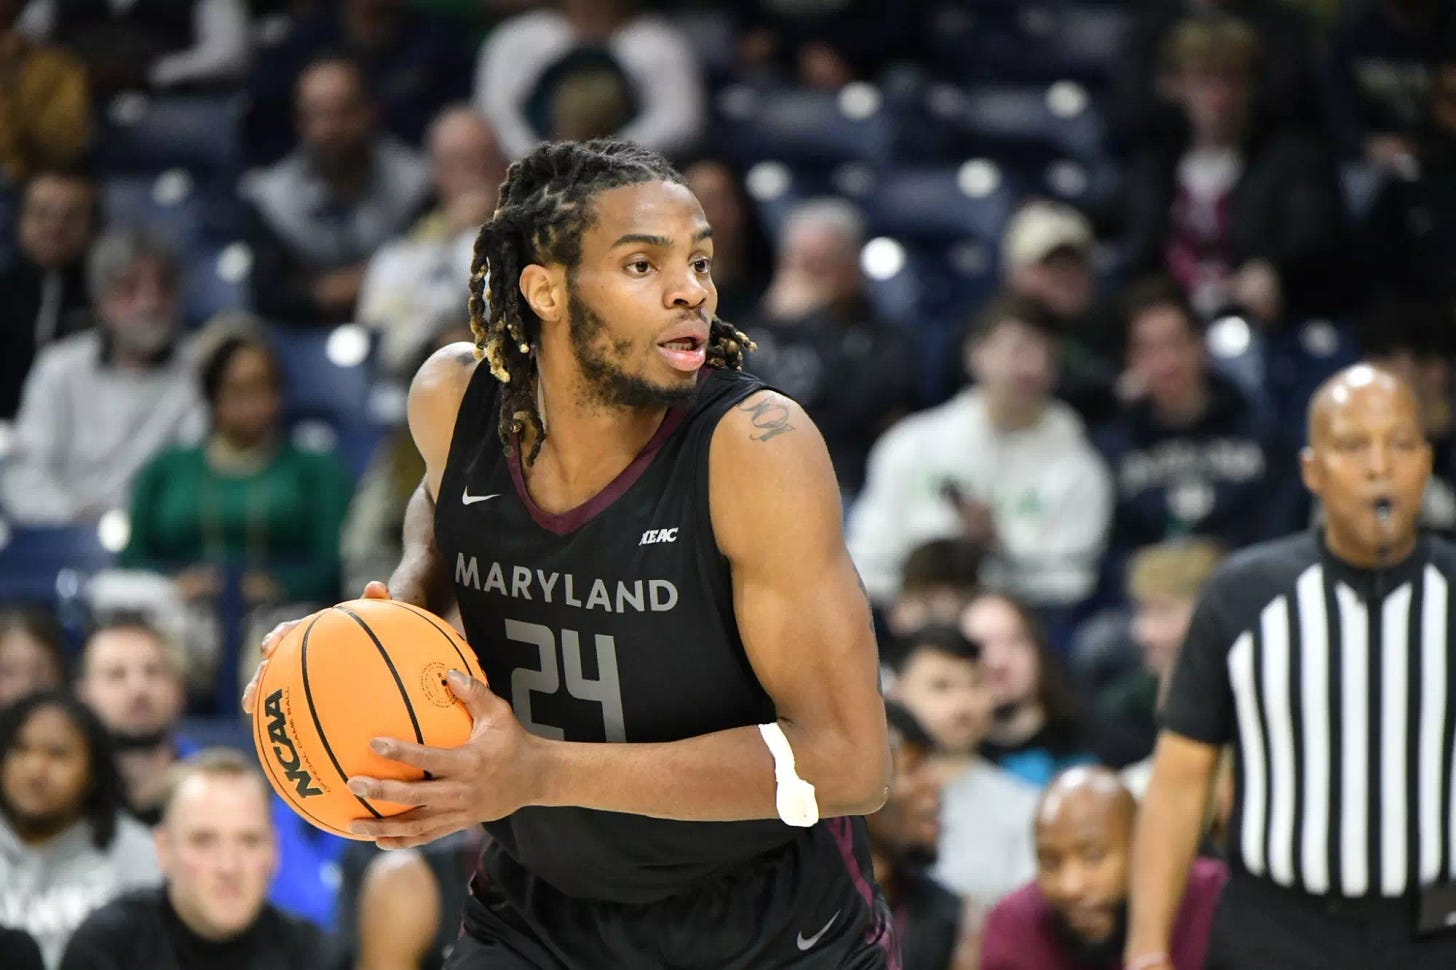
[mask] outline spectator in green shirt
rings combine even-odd
[[[346,470],[332,453],[307,452],[290,443],[280,423],[282,372],[273,351],[261,334],[239,330],[222,337],[200,362],[200,379],[211,416],[210,432],[199,446],[164,451],[142,469],[132,493],[130,542],[123,556],[123,564],[171,573],[189,600],[210,600],[221,590],[223,564],[242,568],[241,592],[248,606],[289,603],[331,603],[339,599],[339,534],[352,487]]]

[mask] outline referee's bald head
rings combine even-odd
[[[1387,369],[1368,363],[1359,363],[1345,368],[1325,380],[1312,396],[1307,412],[1307,433],[1310,444],[1322,443],[1336,414],[1345,413],[1372,397],[1401,417],[1407,416],[1419,427],[1420,422],[1419,407],[1413,391],[1399,376]]]

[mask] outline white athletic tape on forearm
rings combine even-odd
[[[774,760],[776,783],[776,805],[779,816],[788,825],[800,827],[811,827],[819,821],[819,813],[814,786],[800,778],[796,773],[794,754],[787,738],[777,722],[759,725],[760,732]]]

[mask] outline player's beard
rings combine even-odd
[[[574,355],[584,379],[589,403],[604,407],[643,409],[669,407],[690,404],[697,396],[697,381],[660,385],[625,370],[624,363],[634,348],[631,339],[613,339],[604,320],[593,312],[577,291],[573,281],[568,278],[569,330]],[[598,347],[599,338],[603,338],[606,348]]]

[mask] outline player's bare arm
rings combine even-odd
[[[887,792],[889,756],[882,701],[877,688],[878,663],[869,610],[842,538],[838,491],[825,445],[816,428],[797,405],[776,394],[762,391],[723,418],[712,443],[710,493],[715,534],[732,571],[735,613],[750,664],[777,708],[778,722],[793,748],[798,775],[815,786],[821,816],[864,814],[879,809]],[[456,687],[477,721],[471,740],[459,749],[441,750],[385,739],[376,751],[431,772],[433,780],[411,783],[354,778],[349,785],[358,795],[421,806],[401,817],[356,822],[355,831],[389,847],[416,845],[483,820],[502,817],[525,805],[568,805],[671,819],[713,821],[776,818],[775,764],[756,725],[671,742],[650,744],[577,743],[545,740],[525,733],[506,703],[477,682],[457,681]]]
[[[400,564],[386,582],[371,581],[361,595],[365,598],[394,598],[447,616],[453,606],[453,594],[448,573],[441,562],[434,541],[434,499],[448,455],[450,440],[460,403],[477,362],[470,343],[456,343],[439,350],[426,361],[412,381],[408,402],[408,422],[414,441],[426,462],[427,474],[407,504],[403,530],[403,552]],[[301,619],[280,623],[265,638],[262,645],[263,660],[243,693],[242,709],[251,714],[259,676],[270,653]]]

